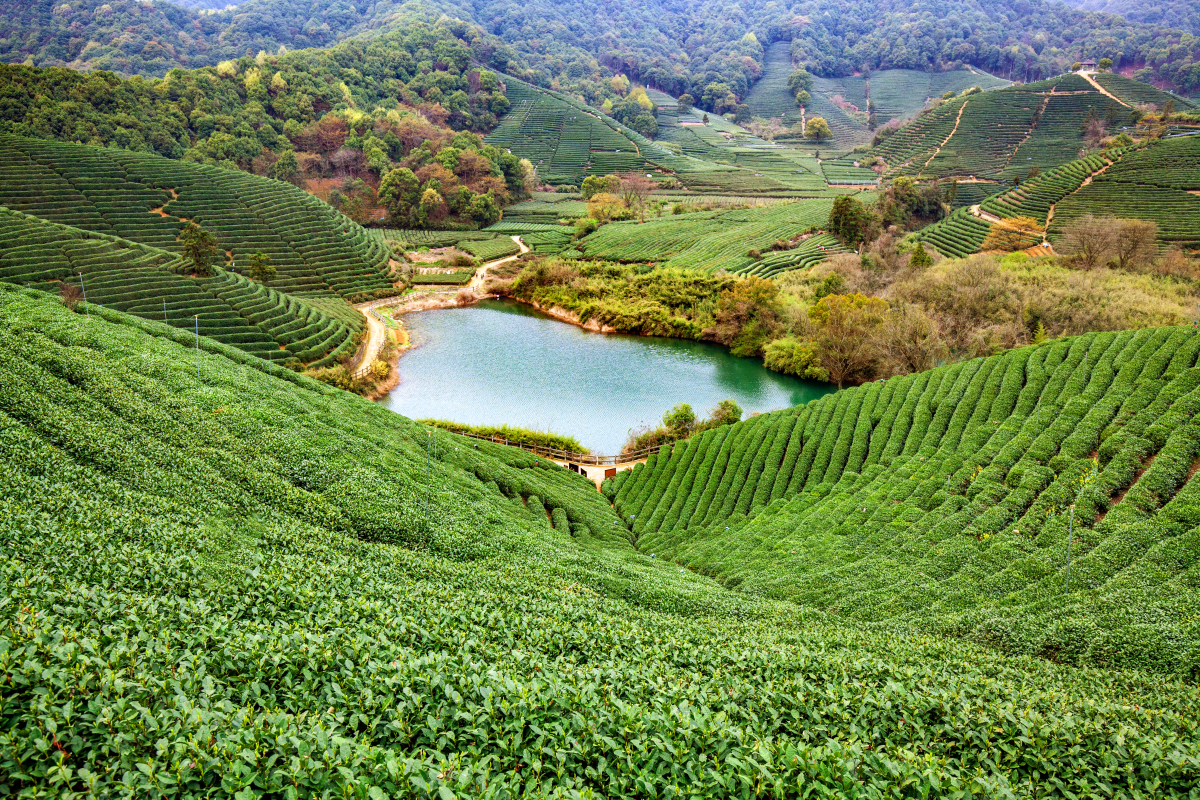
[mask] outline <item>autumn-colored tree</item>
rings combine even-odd
[[[605,222],[627,216],[627,208],[621,198],[607,192],[601,192],[592,196],[588,202],[588,216],[600,222]]]
[[[889,307],[885,300],[856,293],[843,295],[828,295],[809,308],[809,317],[815,328],[815,341],[821,364],[828,374],[829,380],[841,388],[847,383],[859,383],[872,377],[879,358],[879,352],[875,337]]]
[[[764,346],[781,332],[778,285],[772,281],[757,277],[750,277],[721,292],[718,297],[714,326],[704,331],[705,337],[717,341],[730,348],[734,355],[745,357],[759,356]]]
[[[827,122],[824,118],[818,116],[809,118],[805,121],[805,136],[809,141],[820,142],[833,138],[833,134]]]
[[[1111,219],[1097,218],[1090,214],[1086,214],[1066,225],[1057,246],[1059,251],[1068,256],[1076,265],[1088,270],[1103,266],[1113,257],[1116,246],[1116,229]]]
[[[333,114],[327,114],[315,124],[314,129],[317,147],[326,154],[332,154],[342,147],[347,137],[349,128],[345,120]]]
[[[582,196],[585,201],[590,201],[596,194],[605,193],[614,194],[618,191],[619,177],[612,175],[603,176],[595,175],[584,177],[581,187]]]
[[[423,227],[438,224],[447,217],[448,209],[442,196],[434,188],[426,188],[423,192],[417,210],[418,223]]]
[[[996,251],[1011,252],[1036,246],[1043,240],[1044,228],[1036,219],[1029,217],[1013,217],[993,223],[981,246],[982,251]]]

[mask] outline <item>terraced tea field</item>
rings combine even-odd
[[[729,272],[772,275],[785,270],[811,266],[823,257],[822,245],[830,252],[840,250],[830,237],[817,237],[792,250],[768,252],[777,239],[793,239],[811,226],[825,224],[832,206],[832,200],[815,199],[782,203],[761,208],[700,212],[648,220],[644,223],[630,222],[610,223],[581,241],[578,246],[588,258],[630,262],[656,262],[668,267],[691,268],[710,270],[723,269]],[[759,249],[764,255],[761,260],[748,256],[749,249]]]
[[[819,116],[827,120],[834,135],[833,139],[818,146],[805,142],[795,143],[810,150],[814,147],[832,152],[844,151],[871,141],[873,134],[867,127],[868,100],[875,102],[877,123],[882,125],[893,119],[907,120],[915,116],[932,100],[949,91],[961,92],[975,86],[986,90],[1008,86],[1010,82],[976,70],[962,70],[934,73],[895,69],[874,71],[869,79],[859,76],[824,78],[815,76],[811,102],[807,109],[807,116]],[[755,116],[782,120],[787,127],[795,127],[801,124],[801,113],[787,87],[787,79],[793,71],[788,42],[775,42],[767,49],[762,77],[754,83],[745,101]]]
[[[1150,220],[1159,226],[1159,243],[1165,247],[1175,245],[1190,249],[1200,248],[1200,172],[1200,137],[1189,136],[1163,140],[1142,146],[1089,156],[1029,179],[1020,186],[984,199],[980,205],[981,212],[1000,218],[1031,217],[1048,226],[1047,238],[1054,242],[1062,233],[1064,226],[1086,214]],[[963,256],[978,251],[991,224],[960,209],[948,218],[916,234],[945,255]]]
[[[587,205],[578,194],[565,194],[536,192],[531,199],[504,208],[504,221],[513,221],[551,224],[560,219],[573,219],[587,216]]]
[[[702,121],[705,112],[694,110],[683,114],[674,106],[659,108],[659,140],[653,142],[572,97],[512,81],[508,95],[515,103],[486,141],[529,159],[538,169],[540,179],[555,184],[579,184],[587,175],[603,175],[632,170],[645,171],[657,180],[675,177],[689,190],[704,193],[768,196],[817,196],[838,194],[829,190],[819,165],[809,154],[765,141],[714,114],[706,126]],[[522,204],[507,211],[522,218],[547,208]]]
[[[494,130],[486,136],[486,141],[531,161],[538,168],[540,179],[553,183],[579,183],[588,175],[603,175],[630,170],[645,171],[663,170],[676,171],[696,170],[705,167],[650,140],[574,98],[560,93],[539,89],[511,77],[506,77],[507,95],[513,105]]]
[[[1195,102],[1161,90],[1142,82],[1114,73],[1102,73],[1091,76],[1097,83],[1120,100],[1129,105],[1149,104],[1160,108],[1168,102],[1174,102],[1177,109],[1195,108]]]
[[[97,304],[186,329],[268,360],[322,366],[355,349],[355,337],[362,320],[352,309],[350,319],[339,319],[306,302],[221,268],[210,278],[188,278],[181,258],[164,250],[45,221],[0,208],[0,280],[56,293],[62,281],[78,286],[90,304]]]
[[[42,295],[0,283],[0,525],[8,601],[0,610],[8,746],[1,755],[11,790],[30,794],[83,774],[95,797],[155,796],[181,775],[191,796],[309,794],[347,797],[518,796],[534,791],[549,794],[739,796],[751,762],[763,793],[786,796],[800,787],[822,796],[968,793],[1022,797],[1077,796],[1115,785],[1132,795],[1185,796],[1198,782],[1197,687],[1169,675],[1075,669],[995,652],[1042,629],[1011,626],[985,601],[989,647],[871,625],[721,587],[707,577],[637,552],[615,512],[587,480],[528,453],[426,429],[379,406],[203,339],[198,362],[187,333],[98,307],[89,319]],[[1062,514],[1094,427],[1114,407],[1123,426],[1101,446],[1102,478],[1086,485],[1089,499],[1154,448],[1160,456],[1100,524],[1126,537],[1076,529],[1077,582],[1044,613],[1077,613],[1052,630],[1061,661],[1121,658],[1143,640],[1121,618],[1140,613],[1146,636],[1172,631],[1172,619],[1194,607],[1188,539],[1190,485],[1166,495],[1187,458],[1188,340],[1171,332],[1095,336],[1091,364],[1059,380],[1083,355],[1069,342],[840,393],[806,407],[708,433],[626,478],[617,493],[620,507],[675,506],[674,500],[635,503],[634,489],[658,490],[654,476],[690,451],[708,465],[715,440],[745,443],[727,481],[705,469],[728,495],[754,440],[770,441],[804,491],[774,501],[793,527],[764,530],[750,590],[790,573],[798,595],[815,584],[791,550],[812,550],[805,504],[845,519],[874,480],[888,480],[877,512],[841,524],[824,538],[864,558],[822,585],[845,615],[845,598],[863,598],[860,615],[931,606],[920,590],[965,562],[987,583],[945,580],[968,594],[946,596],[946,619],[963,623],[956,607],[1039,574],[1003,534],[974,538],[1044,482],[1033,543],[1055,566]],[[1012,491],[1002,488],[1003,438],[1025,435],[1037,392],[1045,420]],[[971,483],[973,460],[944,500],[940,456],[981,442],[970,457],[999,453]],[[784,420],[803,433],[835,408],[858,421],[806,440],[794,464],[781,441]],[[1068,465],[1034,463],[1114,370],[1098,404],[1060,448]],[[1093,584],[1115,570],[1128,588],[1103,616],[1090,601]],[[925,461],[890,442],[903,432],[942,443]],[[920,504],[934,509],[933,548],[906,527]],[[927,550],[940,572],[907,571],[908,583],[888,581]],[[1139,662],[1157,668],[1162,650],[1185,640],[1153,640]],[[780,483],[775,462],[763,459],[752,488]],[[694,505],[686,469],[675,482],[683,505]],[[730,519],[740,538],[727,552],[744,552],[748,527]],[[1020,389],[1021,366],[1042,388]],[[731,568],[696,559],[728,581]],[[103,707],[80,703],[103,687]],[[638,514],[642,550],[652,535]],[[855,445],[841,456],[843,431]]]
[[[640,550],[714,577],[749,594],[784,599],[827,610],[881,631],[909,626],[972,640],[1011,654],[1039,656],[1070,664],[1134,668],[1195,676],[1200,666],[1197,578],[1200,572],[1200,481],[1192,479],[1200,460],[1200,334],[1188,327],[1084,335],[838,392],[807,404],[697,435],[604,484]]]
[[[0,205],[35,217],[179,253],[178,235],[187,221],[195,221],[212,233],[231,264],[243,266],[254,252],[266,253],[279,273],[272,287],[294,295],[338,296],[348,300],[385,295],[393,290],[386,248],[366,231],[319,200],[290,185],[230,170],[127,151],[0,135]]]
[[[1033,166],[1044,172],[1075,159],[1086,145],[1082,125],[1091,112],[1115,125],[1129,118],[1130,108],[1096,90],[1084,77],[1069,73],[1052,79],[956,98],[915,119],[869,152],[885,159],[891,175],[902,174],[923,178],[978,177],[1011,183],[1014,178],[1023,180]],[[1164,103],[1170,96],[1137,82],[1120,79],[1120,89],[1133,97],[1136,87],[1143,87],[1138,96],[1153,97]]]

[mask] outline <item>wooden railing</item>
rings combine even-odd
[[[610,466],[638,461],[657,453],[663,445],[655,446],[617,455],[606,455],[586,454],[546,447],[507,439],[497,436],[488,436],[445,429],[440,430],[476,439],[518,448],[558,461],[565,461],[579,465],[600,466]]]

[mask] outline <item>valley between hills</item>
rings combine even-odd
[[[1200,72],[1188,2],[1078,9],[1061,4],[731,3],[544,4],[73,0],[0,6],[0,601],[0,794],[16,797],[343,798],[857,797],[1194,797],[1200,778]]]

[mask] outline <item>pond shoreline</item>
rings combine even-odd
[[[830,391],[829,387],[768,371],[758,360],[738,358],[716,343],[619,331],[581,323],[571,312],[505,297],[471,296],[469,300],[447,293],[435,299],[425,298],[388,311],[397,319],[419,310],[457,308],[462,314],[417,316],[404,323],[415,343],[400,365],[403,379],[380,403],[411,418],[440,418],[468,425],[502,425],[563,432],[576,437],[585,448],[597,452],[617,452],[631,429],[657,423],[663,413],[682,401],[703,412],[725,399],[733,399],[750,414],[798,405]]]

